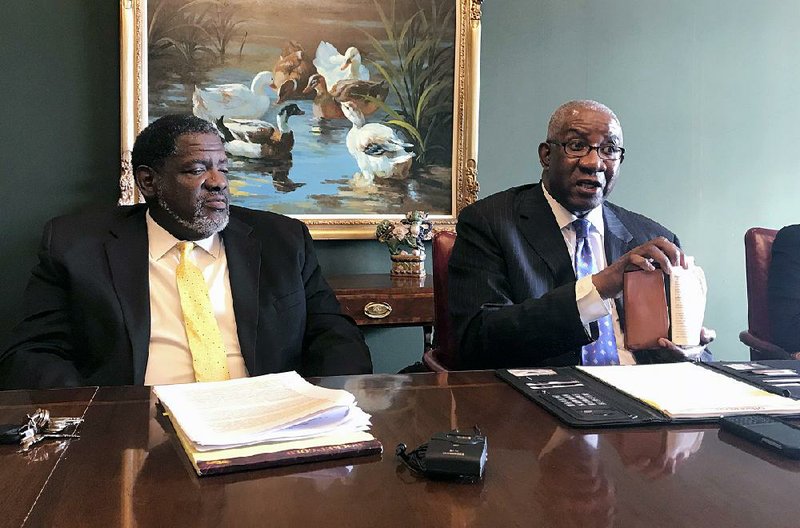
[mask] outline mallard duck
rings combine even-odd
[[[249,88],[242,84],[224,84],[202,89],[195,87],[192,99],[194,115],[212,122],[223,115],[231,119],[257,119],[263,116],[267,111],[271,102],[268,89],[273,80],[272,72],[262,71],[255,75]]]
[[[273,81],[271,85],[278,94],[278,104],[288,99],[307,98],[301,90],[308,82],[309,77],[317,72],[315,68],[305,53],[301,45],[291,40],[283,50],[273,69]]]
[[[277,128],[270,125],[248,130],[244,129],[235,132],[225,125],[222,117],[216,120],[217,127],[223,136],[225,149],[231,155],[255,159],[290,159],[294,141],[293,132],[287,123],[290,116],[306,114],[295,104],[290,104],[285,106],[279,111],[277,119]]]
[[[369,73],[366,67],[362,65],[360,52],[354,47],[349,47],[343,56],[339,53],[335,46],[325,41],[321,41],[317,49],[315,58],[313,62],[317,69],[317,73],[323,75],[326,81],[328,87],[332,87],[339,81],[346,79],[369,80]]]
[[[346,142],[348,150],[355,159],[364,179],[371,182],[375,177],[382,178],[402,178],[408,175],[414,153],[405,150],[414,146],[402,140],[391,127],[378,123],[366,123],[364,116],[353,101],[346,101],[341,103],[342,112],[352,122],[353,126],[347,135]]]
[[[346,101],[354,102],[363,115],[372,115],[379,107],[378,103],[365,97],[368,96],[383,101],[388,94],[388,84],[384,81],[379,82],[348,79],[337,82],[329,92],[325,78],[320,74],[315,74],[310,77],[307,85],[302,93],[316,92],[313,109],[314,116],[318,118],[335,119],[346,118],[339,103]]]

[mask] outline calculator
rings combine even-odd
[[[636,419],[635,415],[616,406],[609,405],[602,397],[595,393],[587,391],[575,392],[569,392],[565,389],[560,390],[540,391],[539,398],[544,401],[551,400],[555,407],[560,409],[575,418],[587,422],[587,426],[590,422],[601,423],[611,420],[627,420]]]

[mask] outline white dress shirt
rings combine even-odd
[[[176,270],[181,256],[176,245],[180,241],[153,220],[148,211],[146,218],[149,253],[150,345],[144,384],[151,385],[195,382],[192,358],[187,339],[176,279]],[[227,357],[228,367],[231,378],[247,377],[248,373],[241,354],[234,311],[225,248],[219,233],[205,239],[196,241],[189,258],[201,269],[208,286],[212,308],[220,328]]]
[[[615,304],[612,299],[603,300],[591,279],[591,274],[577,280],[575,288],[577,307],[583,324],[587,325],[611,313],[620,363],[623,365],[636,363],[632,353],[624,348],[624,337]],[[576,234],[572,224],[578,217],[567,210],[551,196],[542,183],[544,195],[554,215],[563,237],[574,269],[575,265]],[[587,239],[596,263],[598,271],[602,270],[607,266],[604,242],[604,222],[602,212],[602,206],[598,206],[589,212],[585,217],[590,223]]]

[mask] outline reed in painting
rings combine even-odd
[[[416,163],[423,166],[435,163],[449,166],[452,140],[454,52],[452,34],[454,7],[443,10],[435,0],[431,0],[429,7],[424,8],[417,2],[418,11],[409,18],[399,20],[395,14],[395,0],[389,4],[388,14],[376,0],[374,4],[386,33],[386,41],[382,42],[369,33],[364,32],[371,44],[377,60],[369,60],[387,81],[396,96],[398,108],[374,99],[388,115],[387,124],[403,130],[413,144],[417,154]]]

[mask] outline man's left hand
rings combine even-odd
[[[658,342],[662,348],[667,349],[691,359],[697,358],[705,349],[707,345],[713,341],[716,337],[716,332],[712,329],[701,327],[699,346],[681,346],[677,345],[665,338],[660,338]]]

